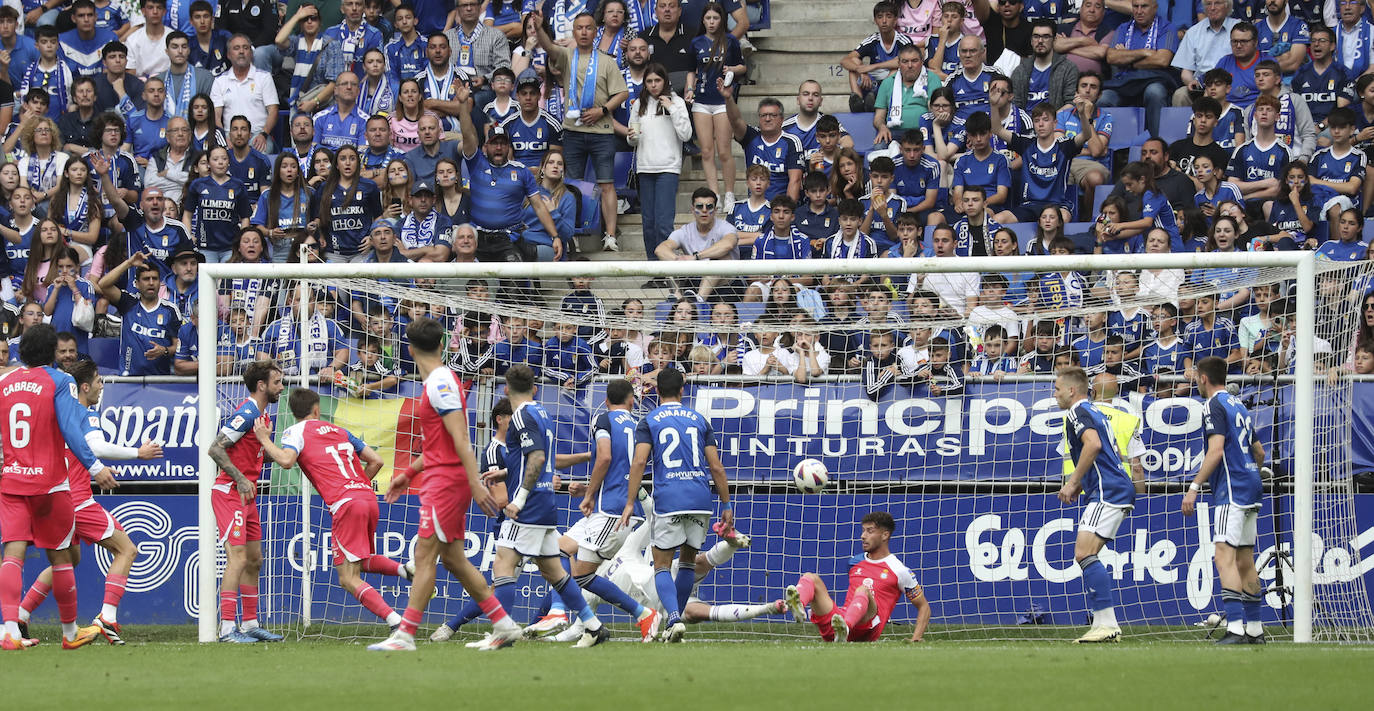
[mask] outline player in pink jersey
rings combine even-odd
[[[297,422],[284,432],[280,448],[274,443],[270,427],[260,422],[255,428],[255,434],[267,455],[285,470],[299,465],[330,511],[333,561],[342,587],[394,629],[402,619],[371,585],[362,580],[360,573],[375,573],[411,579],[411,569],[387,557],[375,554],[375,537],[379,516],[379,508],[372,482],[385,463],[377,452],[347,430],[321,419],[319,394],[305,388],[298,388],[290,395],[288,405]]]
[[[931,607],[910,570],[891,554],[889,544],[896,524],[888,512],[872,512],[863,517],[860,540],[864,553],[853,557],[849,563],[849,586],[844,607],[838,607],[819,576],[814,573],[804,573],[796,584],[786,589],[786,603],[799,623],[808,619],[804,608],[811,606],[810,621],[816,624],[824,641],[870,642],[878,640],[899,598],[904,597],[917,607],[917,620],[910,642],[921,642],[931,616]]]
[[[81,632],[76,625],[77,595],[71,552],[75,526],[66,461],[67,446],[94,477],[107,469],[86,444],[83,419],[87,410],[78,402],[76,384],[70,376],[52,367],[55,358],[57,335],[51,325],[39,324],[26,329],[20,341],[20,359],[24,366],[0,376],[0,440],[3,450],[3,469],[0,473],[0,536],[5,548],[0,570],[0,613],[4,619],[4,633],[0,649],[19,650],[37,643],[21,635],[18,618],[24,557],[29,543],[46,550],[53,569],[54,590],[62,626],[64,649],[79,648],[94,639],[95,631]]]
[[[280,641],[282,637],[263,629],[257,621],[258,580],[262,556],[262,536],[259,515],[255,501],[256,487],[263,465],[262,445],[256,436],[248,436],[259,422],[270,427],[271,421],[265,412],[268,405],[276,403],[284,388],[281,368],[271,360],[253,362],[244,372],[244,382],[250,394],[222,427],[208,453],[221,470],[212,489],[211,498],[220,540],[227,550],[227,561],[221,580],[220,603],[221,619],[220,642],[253,643],[259,641]],[[242,627],[235,625],[240,600],[242,609]]]
[[[414,551],[415,570],[407,605],[398,627],[387,640],[367,647],[371,651],[415,651],[414,636],[433,591],[439,557],[494,625],[492,634],[477,648],[490,651],[511,645],[522,633],[495,597],[491,588],[465,555],[465,514],[473,502],[490,517],[498,512],[492,493],[481,484],[477,462],[468,435],[469,425],[464,406],[464,394],[452,371],[443,366],[445,328],[432,318],[420,318],[412,321],[405,331],[416,368],[425,388],[416,410],[421,429],[423,454],[414,458],[406,471],[394,475],[385,499],[393,503],[417,480],[420,487],[420,527]]]
[[[106,576],[104,602],[101,612],[87,629],[101,633],[110,644],[123,645],[117,612],[137,550],[118,522],[93,498],[91,490],[92,476],[68,448],[67,456],[68,478],[75,517],[75,537],[78,542],[99,545],[111,553],[112,559]],[[102,435],[97,408],[103,392],[104,382],[93,360],[80,360],[66,368],[77,384],[78,400],[87,410],[84,422],[84,438],[93,453],[105,460],[158,458],[163,454],[161,445],[147,440],[138,448],[109,444]],[[46,599],[52,588],[53,568],[49,567],[40,574],[23,599],[19,612],[22,632],[34,610]],[[120,486],[108,468],[93,478],[103,490]],[[70,550],[73,567],[80,563],[80,547],[74,544]]]

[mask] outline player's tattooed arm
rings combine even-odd
[[[224,434],[219,433],[209,449],[208,454],[218,467],[234,480],[238,492],[244,503],[253,500],[255,493],[255,489],[253,485],[246,477],[232,462],[227,452],[227,447],[232,444]]]

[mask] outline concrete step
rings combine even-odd
[[[841,37],[821,37],[786,35],[771,35],[754,39],[751,32],[751,40],[760,51],[753,55],[757,58],[768,53],[797,53],[824,52],[843,56],[856,47],[859,39],[853,39],[847,36]]]
[[[752,75],[756,82],[781,83],[788,78],[796,77],[791,94],[795,95],[797,86],[805,79],[814,79],[822,83],[823,90],[828,81],[841,88],[848,87],[848,73],[840,63],[841,54],[812,52],[803,54],[769,53],[760,53],[756,58],[757,73]]]
[[[828,96],[846,97],[849,92],[848,76],[807,75],[778,72],[762,72],[758,78],[756,83],[742,86],[739,100],[739,104],[745,116],[753,116],[757,108],[757,98],[772,97],[783,101],[785,108],[790,106],[789,114],[795,110],[794,98],[802,81],[809,79],[817,81],[821,86],[823,93]],[[831,110],[837,110],[832,105]],[[752,102],[747,98],[754,98]]]
[[[815,3],[819,6],[832,5],[849,8],[851,12],[849,19],[839,18],[834,19],[800,20],[775,18],[767,36],[772,37],[813,37],[850,38],[856,46],[860,40],[877,30],[871,19],[871,11],[857,10],[859,3],[837,2],[833,3]]]
[[[804,2],[797,0],[772,0],[770,7],[772,19],[772,28],[776,29],[781,24],[801,22],[845,20],[861,20],[868,24],[870,33],[875,30],[871,18],[871,5],[857,2]]]

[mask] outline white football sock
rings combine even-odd
[[[400,624],[402,620],[402,616],[394,611],[393,611],[387,615],[386,620],[387,626],[395,627]]]
[[[20,606],[18,613],[18,621],[27,623],[30,619],[32,612]]]
[[[767,614],[777,612],[773,603],[754,605],[730,604],[710,605],[708,615],[711,621],[739,621],[752,619]]]
[[[62,632],[65,640],[70,641],[75,639],[78,633],[78,625],[74,622],[65,622],[61,623]]]
[[[730,560],[730,559],[738,549],[723,540],[721,540],[705,553],[706,560],[714,567],[720,567]]]
[[[589,619],[584,621],[584,625],[587,631],[594,632],[602,628],[602,624],[598,617],[593,616]]]
[[[493,623],[493,630],[504,632],[518,629],[518,626],[508,615],[500,620]]]
[[[393,637],[402,640],[408,641],[413,643],[415,638],[413,634],[402,631],[398,629],[393,633]]]
[[[257,620],[245,620],[240,627],[244,630],[248,630],[257,628],[260,626]]]
[[[1246,634],[1245,627],[1245,623],[1241,620],[1228,620],[1227,625],[1227,632],[1238,635],[1242,635]]]
[[[222,620],[220,627],[220,637],[224,636],[236,630],[235,622],[232,620]]]
[[[1094,612],[1093,625],[1097,627],[1117,627],[1118,625],[1113,606]]]
[[[1245,633],[1250,636],[1259,636],[1263,634],[1263,623],[1257,620],[1247,621],[1245,627]]]
[[[117,623],[117,606],[110,604],[103,604],[100,616],[108,623]]]
[[[4,627],[5,635],[17,640],[21,639],[21,633],[17,621],[8,621],[4,623]]]

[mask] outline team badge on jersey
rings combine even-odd
[[[516,170],[511,170],[510,174],[510,178],[513,182],[514,181],[518,180],[518,174]]]
[[[235,194],[233,189],[232,188],[228,190],[228,199],[232,200],[235,198]]]

